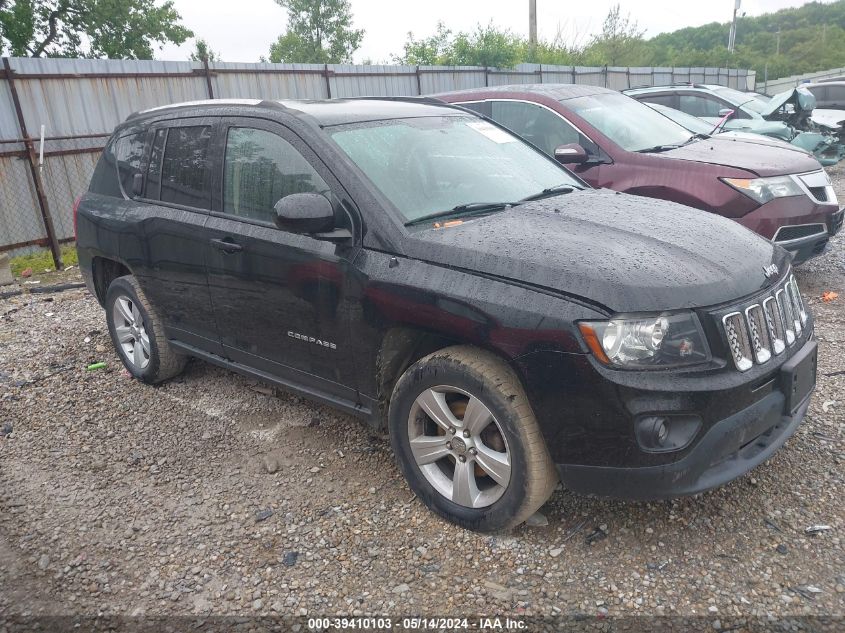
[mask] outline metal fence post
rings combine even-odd
[[[8,58],[3,56],[3,65],[8,83],[23,141],[25,145],[29,168],[34,184],[41,214],[47,234],[54,263],[57,270],[61,270],[63,266],[61,259],[61,251],[52,220],[46,195],[40,172],[37,165],[37,156],[33,142],[28,133],[18,93],[15,84],[12,70]]]
[[[324,69],[323,74],[325,79],[325,83],[327,95],[327,99],[331,99],[332,97],[331,91],[330,78],[328,64],[324,64]]]
[[[214,95],[209,66],[208,57],[204,56],[202,60],[206,82],[208,98],[212,100],[215,98]]]

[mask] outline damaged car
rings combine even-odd
[[[816,107],[812,114],[812,119],[820,128],[829,130],[838,136],[840,145],[845,148],[845,80],[828,80],[813,84],[805,84],[801,87],[812,93],[816,100]]]
[[[816,104],[812,93],[802,87],[789,90],[769,98],[758,93],[748,93],[724,86],[705,84],[681,84],[677,85],[634,88],[622,92],[638,100],[670,107],[703,119],[707,122],[726,130],[753,133],[780,139],[810,152],[825,166],[836,165],[845,155],[845,149],[836,130],[813,120],[812,114]]]
[[[794,151],[800,149],[785,141],[773,137],[733,130],[727,130],[717,124],[716,126],[702,119],[679,110],[655,103],[646,102],[645,104],[688,130],[703,137],[717,135],[722,139],[734,139],[753,144],[772,147],[784,148]],[[809,151],[801,150],[807,155],[812,156]]]

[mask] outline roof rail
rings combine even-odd
[[[414,96],[368,96],[350,97],[349,100],[380,100],[417,103],[426,103],[438,105],[451,105],[433,97],[421,95],[419,96]]]

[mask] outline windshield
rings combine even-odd
[[[681,145],[690,139],[689,131],[636,100],[618,93],[605,93],[584,97],[570,99],[563,102],[565,106],[581,117],[622,148],[629,151],[639,151],[659,146]]]
[[[747,110],[758,113],[764,112],[767,108],[768,98],[763,95],[742,92],[738,90],[725,87],[717,86],[712,88],[712,91],[726,99],[736,106],[742,106]]]
[[[673,108],[654,103],[644,102],[651,108],[692,132],[700,134],[710,134],[713,130],[713,125],[704,121],[697,117]]]
[[[482,119],[471,116],[445,116],[388,120],[348,125],[328,130],[337,144],[402,214],[406,223],[465,205],[479,205],[485,203],[512,203],[563,183],[580,189],[585,185],[560,166],[508,132]]]

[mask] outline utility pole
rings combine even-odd
[[[537,11],[536,0],[529,0],[529,43],[532,47],[536,46],[538,42],[537,27]]]
[[[737,15],[739,10],[741,6],[741,0],[735,0],[735,6],[734,6],[732,22],[729,36],[728,49],[730,53],[734,53],[735,49],[736,34],[737,26]]]
[[[779,56],[780,54],[781,31],[781,28],[779,28],[776,35],[777,35],[776,44],[776,55]]]

